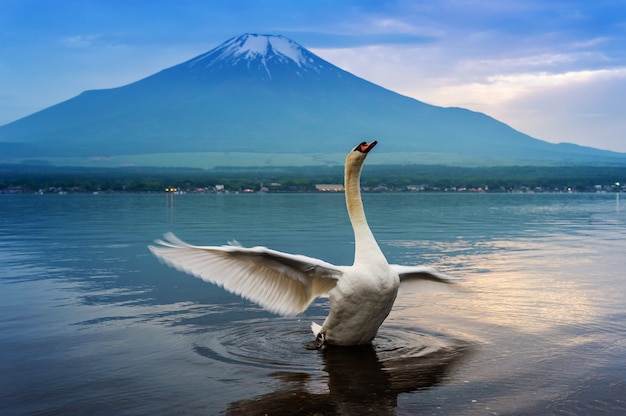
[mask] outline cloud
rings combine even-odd
[[[90,35],[79,35],[69,36],[62,39],[61,42],[65,45],[71,48],[87,48],[93,46],[102,36],[100,35],[92,34]]]
[[[433,92],[436,101],[449,103],[455,102],[461,105],[470,103],[495,106],[503,104],[504,102],[523,98],[524,95],[540,92],[544,94],[567,88],[577,88],[577,84],[585,84],[610,81],[626,77],[626,68],[572,71],[561,73],[552,73],[546,72],[507,74],[497,74],[486,77],[483,82],[462,83],[454,85],[443,86]]]
[[[67,53],[81,54],[87,52],[100,52],[105,51],[108,53],[113,50],[119,52],[124,49],[136,47],[136,45],[128,44],[128,41],[123,39],[123,37],[112,33],[107,34],[91,33],[86,33],[60,37],[57,42],[64,48],[65,48]]]
[[[499,106],[490,106],[490,111],[504,121],[509,120],[518,129],[542,139],[555,142],[571,142],[585,144],[590,146],[626,152],[626,142],[624,134],[626,130],[626,120],[623,116],[623,108],[626,108],[626,68],[610,70],[587,71],[562,77],[572,82],[557,82],[549,84],[544,88],[538,88],[528,92]]]

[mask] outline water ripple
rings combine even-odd
[[[194,351],[201,356],[226,363],[260,367],[280,371],[314,371],[320,369],[320,355],[315,353],[310,346],[313,340],[313,336],[308,326],[308,322],[297,318],[270,318],[268,319],[255,319],[225,323],[207,329],[207,335],[193,346]],[[398,325],[384,325],[370,348],[385,369],[390,370],[409,365],[417,365],[421,366],[435,356],[439,359],[454,359],[468,351],[470,344],[443,334],[422,332]],[[317,322],[324,318],[316,318]]]

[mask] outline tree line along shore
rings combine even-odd
[[[331,167],[243,168],[226,168],[209,170],[176,168],[92,168],[7,165],[0,167],[0,193],[47,193],[70,192],[74,193],[113,192],[147,193],[172,192],[334,192],[342,190],[343,168],[335,166]],[[364,168],[361,182],[365,192],[585,192],[611,192],[626,191],[626,166],[518,166],[496,167],[459,167],[424,165],[400,166],[383,166],[375,165]]]

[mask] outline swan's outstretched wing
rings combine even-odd
[[[261,247],[247,248],[235,245],[223,246],[194,246],[181,241],[169,232],[164,239],[168,241],[156,240],[157,246],[148,246],[152,253],[166,264],[207,281],[221,286],[227,290],[259,304],[269,311],[283,315],[295,315],[305,310],[315,297],[327,295],[330,290],[335,287],[337,279],[342,275],[341,268],[320,260],[300,255],[293,255]]]
[[[390,265],[393,270],[397,272],[400,278],[399,296],[405,296],[409,295],[422,294],[426,292],[451,292],[455,293],[463,290],[460,286],[455,284],[460,280],[427,266],[412,266]]]
[[[393,264],[389,266],[399,275],[401,283],[406,281],[417,280],[423,280],[446,284],[454,283],[458,281],[458,279],[427,266],[406,266]]]

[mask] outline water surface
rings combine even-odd
[[[370,225],[390,263],[430,265],[462,279],[460,290],[442,291],[432,288],[405,288],[371,348],[310,350],[310,321],[322,322],[329,306],[322,298],[299,317],[278,317],[216,287],[166,267],[152,257],[145,246],[168,230],[196,244],[221,244],[234,239],[247,246],[264,245],[278,250],[314,256],[336,264],[351,264],[354,245],[341,194],[256,194],[252,195],[178,195],[172,207],[162,195],[0,195],[0,413],[5,414],[357,414],[613,414],[626,412],[626,239],[626,213],[612,194],[364,194],[364,202]]]

